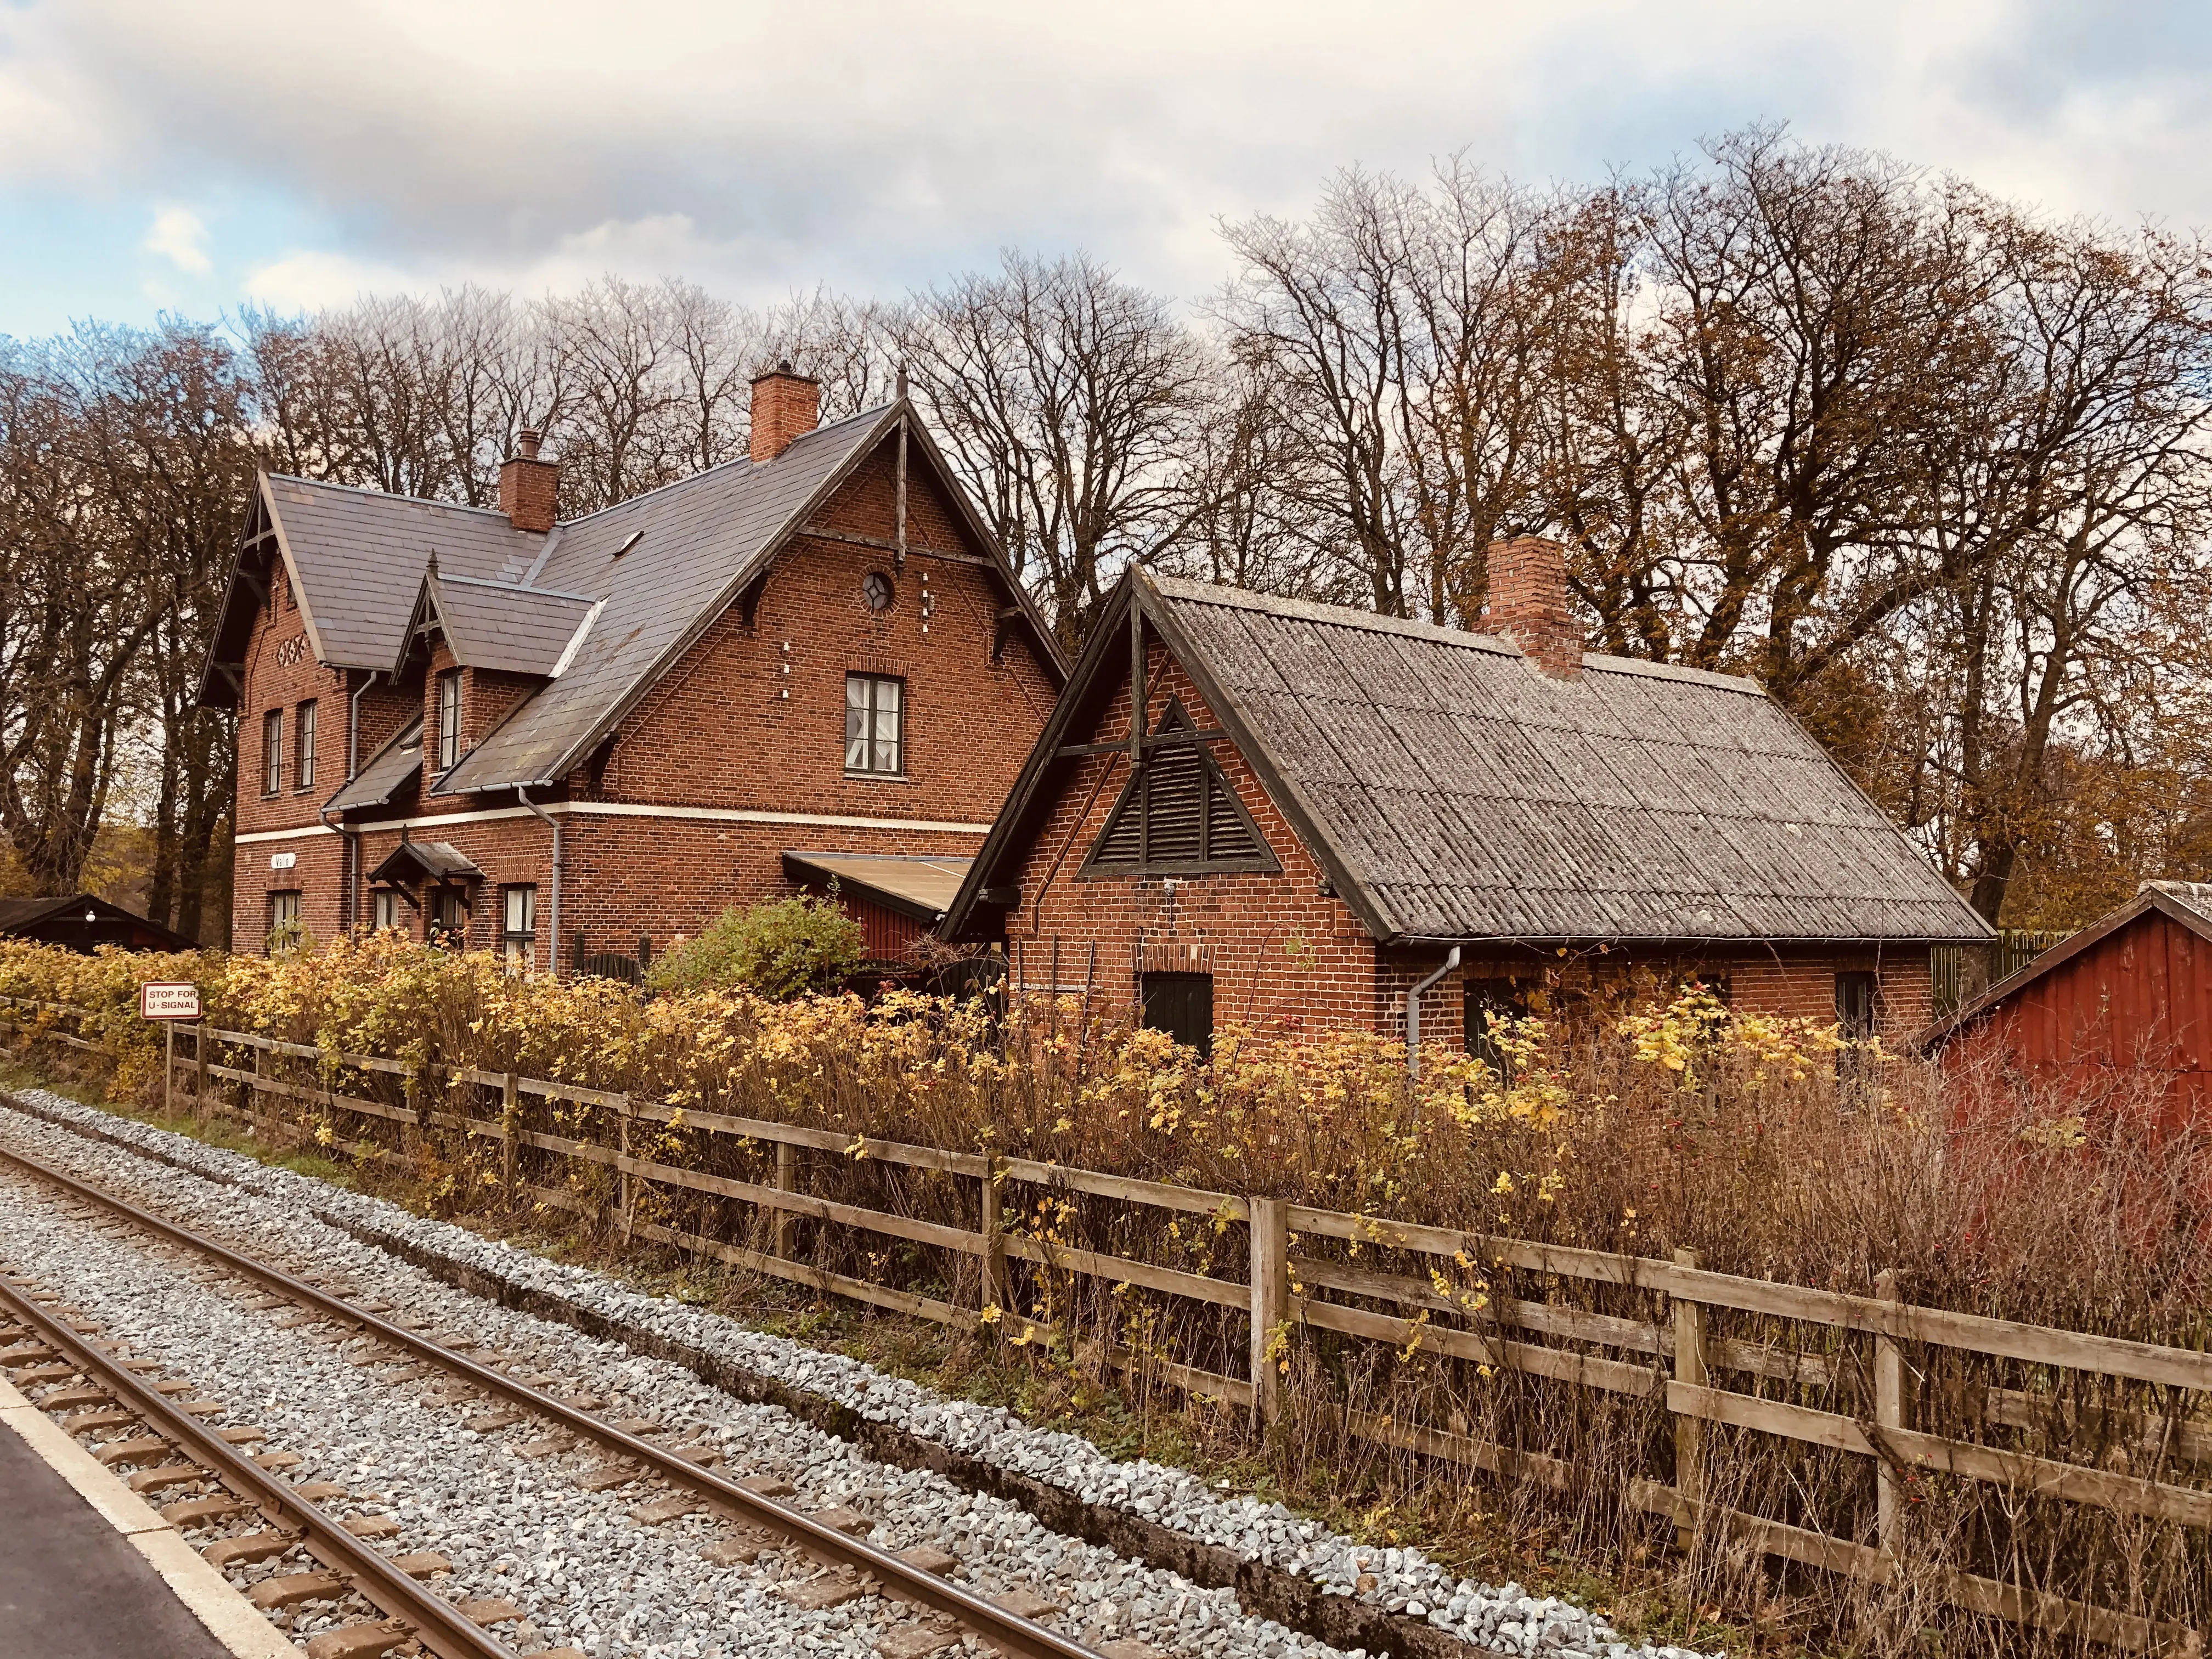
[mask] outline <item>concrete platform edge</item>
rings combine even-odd
[[[0,1419],[139,1552],[189,1611],[236,1659],[297,1659],[298,1650],[172,1527],[3,1377],[0,1379]]]

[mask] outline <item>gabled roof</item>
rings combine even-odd
[[[489,666],[556,676],[524,701],[437,783],[441,793],[479,793],[557,781],[580,763],[657,680],[768,568],[851,471],[905,424],[910,464],[933,471],[1055,678],[1065,675],[1052,635],[906,399],[803,434],[770,462],[733,461],[537,535],[514,530],[502,514],[270,477],[258,489],[203,688],[203,700],[231,707],[237,695],[233,683],[273,560],[289,562],[319,659],[331,665],[392,671],[416,621],[431,611]],[[434,554],[436,590],[426,585]]]
[[[450,843],[440,842],[404,842],[368,876],[372,883],[410,884],[425,880],[435,882],[474,882],[484,879],[483,872],[466,854]]]
[[[1916,1038],[1916,1046],[1923,1048],[1939,1044],[2069,961],[2147,915],[2157,912],[2212,943],[2212,884],[2152,880],[2142,882],[2133,899],[2045,951],[2003,979],[1995,981],[1948,1017],[1931,1024]]]
[[[1380,941],[1985,941],[1990,930],[1802,729],[1753,681],[1648,662],[1589,655],[1577,680],[1547,676],[1508,640],[1155,575],[1139,568],[1124,579],[947,920],[955,935],[984,889],[1008,881],[1069,757],[1059,754],[1126,678],[1132,608],[1194,680],[1226,732],[1370,933]]]
[[[409,786],[418,781],[422,762],[422,720],[419,716],[385,744],[325,805],[324,811],[337,811],[386,805]]]
[[[434,556],[446,572],[460,576],[518,580],[543,550],[546,537],[515,529],[502,512],[403,496],[266,473],[258,479],[240,556],[235,562],[202,689],[203,702],[234,707],[236,691],[222,671],[241,665],[256,609],[266,594],[270,574],[278,562],[287,566],[318,659],[336,667],[388,670],[400,648],[423,572]]]
[[[593,598],[448,574],[434,563],[423,580],[413,617],[392,672],[402,671],[420,631],[434,623],[459,665],[552,678],[565,668],[605,603]]]
[[[0,899],[0,934],[29,933],[42,923],[59,922],[72,931],[84,927],[88,913],[101,923],[121,924],[161,942],[160,948],[170,951],[191,951],[198,948],[197,942],[126,908],[88,893],[66,896]]]

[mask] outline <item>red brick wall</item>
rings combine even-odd
[[[319,666],[311,653],[303,616],[290,596],[280,562],[270,599],[258,614],[247,648],[240,705],[237,830],[241,834],[315,823],[315,810],[344,775],[343,741],[347,678],[344,672]],[[318,702],[316,783],[304,791],[296,785],[296,706],[310,697]],[[283,772],[280,789],[274,797],[264,795],[264,715],[273,708],[283,714]]]
[[[1003,591],[935,482],[916,469],[908,478],[908,560],[896,572],[890,550],[804,537],[773,566],[750,630],[735,608],[715,623],[623,724],[596,788],[581,771],[545,798],[890,821],[887,824],[759,823],[582,812],[565,815],[562,960],[580,927],[591,950],[634,951],[641,932],[661,948],[729,907],[792,894],[781,855],[791,848],[972,856],[1054,705],[1054,678],[1025,631],[1015,629],[995,663],[991,650]],[[487,872],[470,940],[488,948],[497,936],[496,887],[506,882],[537,884],[541,966],[550,945],[550,830],[503,794],[431,796],[354,815],[358,821],[396,825],[363,834],[363,870],[374,869],[398,843],[403,813],[413,840],[452,842]],[[249,949],[266,933],[266,865],[270,851],[296,852],[303,920],[318,939],[341,928],[341,841],[332,836],[240,848],[236,939]],[[848,778],[844,770],[845,676],[851,671],[898,676],[906,682],[905,776],[895,779]],[[822,528],[888,542],[895,528],[893,459],[890,445],[866,460],[818,518]],[[434,766],[436,674],[453,662],[441,645],[420,678],[364,696],[361,760],[418,713],[425,719],[425,767]],[[530,685],[510,677],[471,672],[463,684],[464,743],[477,743]],[[342,698],[325,697],[318,788],[283,827],[309,824],[344,775]],[[242,805],[257,788],[258,711],[242,721]],[[861,580],[872,571],[894,577],[895,603],[878,614],[865,604]],[[897,820],[972,823],[972,832],[899,828]],[[488,811],[515,816],[452,823]],[[421,916],[402,907],[417,933]]]
[[[987,824],[994,817],[1053,706],[1056,687],[1026,635],[1017,631],[995,664],[990,652],[1001,591],[994,574],[975,564],[912,554],[899,574],[888,551],[804,538],[771,568],[750,632],[733,607],[623,723],[604,776],[602,798],[884,818],[925,818]],[[905,680],[905,778],[848,778],[844,770],[846,676],[851,672],[893,676]],[[888,540],[892,530],[892,465],[887,452],[866,460],[817,521],[838,531]],[[965,543],[941,496],[917,473],[909,482],[909,544],[957,551]],[[862,580],[872,572],[893,577],[896,598],[888,611],[872,613],[862,597]],[[792,846],[837,847],[834,833],[795,830]]]
[[[1227,872],[1176,878],[1172,890],[1161,878],[1085,879],[1076,873],[1128,779],[1127,755],[1086,757],[1070,769],[1056,805],[1030,849],[1019,873],[1024,907],[1008,916],[1009,945],[1028,984],[1048,982],[1053,940],[1060,940],[1060,982],[1080,986],[1096,940],[1097,994],[1124,1002],[1134,998],[1139,971],[1176,969],[1213,974],[1216,1023],[1279,1026],[1294,1030],[1370,1026],[1375,1018],[1376,977],[1373,945],[1346,905],[1319,892],[1323,872],[1232,744],[1222,740],[1210,748],[1284,870],[1280,873]],[[1219,724],[1195,685],[1157,642],[1148,657],[1149,723],[1156,725],[1170,696],[1179,696],[1201,730]],[[1071,743],[1127,740],[1130,702],[1125,682],[1091,732],[1068,733]]]
[[[1041,988],[1052,981],[1050,961],[1057,940],[1062,986],[1081,987],[1097,947],[1096,994],[1125,1003],[1134,997],[1139,971],[1171,969],[1213,974],[1215,1021],[1303,1032],[1352,1028],[1403,1037],[1406,993],[1446,959],[1443,948],[1377,950],[1347,905],[1319,891],[1324,872],[1231,744],[1219,740],[1210,747],[1284,868],[1281,874],[1232,872],[1178,878],[1172,891],[1163,878],[1085,878],[1076,874],[1128,780],[1126,754],[1085,757],[1068,769],[1052,811],[1019,866],[1023,907],[1008,916],[1008,946],[1024,983]],[[1930,986],[1926,948],[1820,951],[1722,946],[1693,952],[1633,953],[1617,947],[1601,956],[1583,950],[1563,957],[1532,950],[1464,958],[1462,968],[1428,990],[1422,1004],[1424,1040],[1460,1045],[1467,978],[1557,975],[1574,1000],[1600,991],[1614,999],[1640,970],[1670,983],[1695,974],[1728,977],[1735,1007],[1832,1021],[1838,970],[1876,969],[1882,1023],[1891,1030],[1916,1030],[1928,1018]],[[1218,724],[1194,682],[1156,641],[1148,653],[1149,722],[1156,725],[1170,696],[1179,696],[1201,729]],[[1070,743],[1127,741],[1129,700],[1125,682],[1091,730],[1068,733]]]

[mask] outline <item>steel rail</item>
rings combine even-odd
[[[205,1255],[293,1299],[344,1322],[357,1324],[384,1341],[597,1443],[612,1455],[638,1462],[722,1509],[736,1510],[744,1523],[781,1535],[820,1560],[875,1577],[893,1597],[946,1614],[1016,1659],[1102,1659],[1094,1651],[877,1547],[818,1522],[804,1512],[756,1493],[660,1447],[286,1273],[9,1147],[0,1146],[0,1158],[29,1170],[79,1198]]]
[[[186,1413],[129,1369],[118,1357],[106,1355],[3,1279],[0,1280],[0,1301],[37,1340],[93,1379],[143,1421],[152,1433],[173,1445],[285,1529],[299,1533],[303,1546],[328,1568],[352,1580],[356,1589],[441,1659],[517,1659],[513,1649],[466,1618],[455,1607],[398,1569],[392,1561],[273,1473],[264,1470],[222,1437],[220,1430]]]

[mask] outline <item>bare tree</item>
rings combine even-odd
[[[1542,453],[1540,359],[1548,331],[1553,284],[1543,247],[1559,208],[1452,158],[1424,190],[1389,177],[1348,171],[1330,181],[1310,224],[1263,217],[1225,227],[1224,234],[1240,268],[1213,310],[1239,356],[1275,364],[1289,392],[1282,405],[1304,450],[1327,463],[1327,493],[1315,502],[1341,522],[1340,542],[1364,579],[1376,610],[1472,623],[1483,603],[1485,550],[1502,527],[1528,526],[1536,505]]]
[[[1107,266],[1083,253],[1050,261],[1009,252],[997,272],[971,275],[915,297],[893,324],[893,337],[952,460],[1013,562],[1050,615],[1064,644],[1079,647],[1123,562],[1156,551],[1176,523],[1176,468],[1202,385],[1198,344],[1164,300],[1122,282]]]

